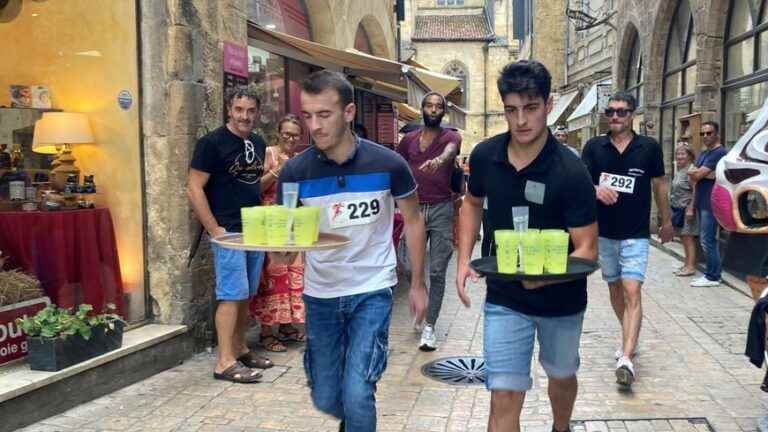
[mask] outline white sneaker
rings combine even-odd
[[[714,281],[710,280],[703,276],[695,280],[690,283],[690,286],[695,287],[715,287],[720,285],[720,281]]]
[[[617,361],[615,374],[617,380],[617,384],[628,387],[631,386],[635,379],[635,374],[634,367],[630,359],[622,357]]]
[[[436,337],[434,332],[434,328],[431,324],[426,324],[422,332],[419,349],[422,351],[433,351],[437,349]]]
[[[614,356],[615,360],[619,360],[624,354],[623,346],[619,346],[614,353]],[[633,358],[638,354],[639,348],[640,347],[636,346],[634,351],[632,352],[631,357],[632,358]]]

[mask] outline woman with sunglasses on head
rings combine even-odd
[[[672,213],[672,220],[676,235],[680,236],[684,250],[684,264],[673,273],[680,278],[692,276],[696,273],[697,245],[697,239],[699,230],[693,204],[694,192],[693,187],[688,178],[688,171],[692,167],[695,157],[693,152],[686,142],[681,142],[676,146],[675,155],[676,171],[671,183],[670,202]]]
[[[267,254],[261,285],[251,303],[251,311],[261,324],[261,344],[266,350],[274,352],[286,352],[285,341],[304,342],[303,326],[305,319],[305,310],[302,298],[304,265],[302,255],[298,255],[294,262],[287,265],[278,263],[272,259],[271,254]],[[300,142],[304,134],[303,128],[298,117],[292,114],[287,114],[278,123],[278,141],[276,145],[268,147],[266,151],[264,175],[261,180],[262,201],[264,205],[276,204],[277,192],[277,179],[284,164],[299,152]],[[275,335],[273,326],[279,326]]]

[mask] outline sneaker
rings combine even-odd
[[[720,281],[714,281],[710,280],[705,277],[702,277],[695,280],[690,283],[690,286],[695,287],[715,287],[720,285]]]
[[[617,361],[624,355],[624,351],[622,346],[619,346],[614,353],[614,357]],[[637,355],[639,350],[638,346],[636,346],[634,351],[632,352],[631,357],[632,358],[633,358]]]
[[[422,332],[419,349],[422,351],[433,351],[437,349],[436,337],[434,331],[433,325],[426,324]]]
[[[635,379],[634,367],[630,359],[625,357],[621,357],[617,362],[615,374],[617,380],[617,384],[628,387],[631,386]]]

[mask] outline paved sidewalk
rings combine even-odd
[[[670,274],[680,263],[674,258],[652,247],[648,280],[644,289],[644,319],[637,365],[638,378],[631,392],[620,392],[615,383],[613,353],[618,344],[618,326],[608,300],[607,288],[596,274],[590,278],[590,301],[584,327],[579,395],[574,415],[574,432],[707,431],[704,418],[719,432],[757,430],[757,418],[768,413],[768,395],[758,390],[764,372],[751,366],[743,355],[746,328],[753,300],[730,288],[692,288],[687,285],[690,279],[678,279]],[[201,353],[178,367],[24,429],[30,431],[336,431],[339,423],[313,409],[305,383],[300,346],[294,345],[288,353],[270,355],[278,366],[266,372],[263,384],[239,385],[211,380],[214,354]],[[451,355],[482,354],[482,322],[480,310],[485,291],[483,282],[471,289],[472,309],[461,307],[452,284],[448,289],[437,329],[440,349],[432,354],[417,351],[418,335],[412,330],[405,291],[399,289],[392,321],[389,366],[378,388],[379,431],[486,431],[490,394],[481,386],[449,386],[421,376],[421,366],[431,360]],[[534,370],[534,389],[528,393],[523,413],[525,432],[550,432],[551,413],[546,393],[546,377],[538,364]],[[447,280],[453,281],[455,268],[452,263]]]

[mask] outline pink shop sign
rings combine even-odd
[[[223,60],[224,72],[243,77],[248,77],[248,63],[247,48],[230,42],[225,41],[223,47]]]

